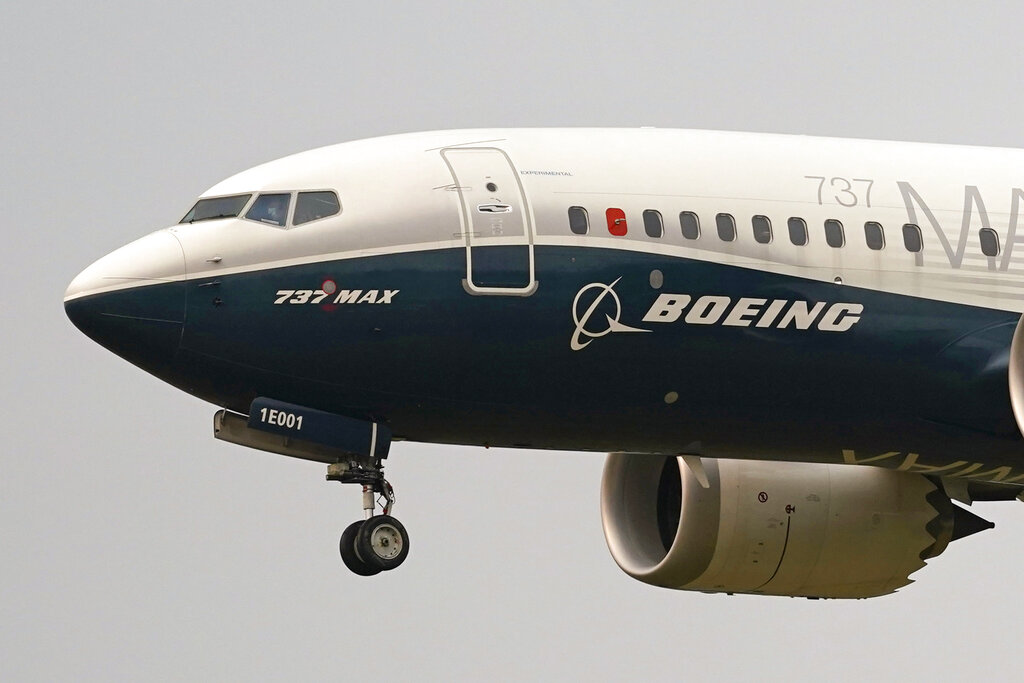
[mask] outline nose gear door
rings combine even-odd
[[[536,290],[534,251],[534,230],[526,197],[517,172],[511,160],[503,150],[489,147],[444,148],[441,153],[452,174],[460,202],[460,224],[466,247],[466,275],[464,286],[469,293],[477,295],[509,295],[528,296]]]

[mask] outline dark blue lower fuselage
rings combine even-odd
[[[959,461],[1015,466],[1024,458],[1007,391],[1007,358],[1018,314],[782,276],[751,269],[645,253],[580,247],[536,247],[537,291],[531,296],[480,296],[467,293],[465,249],[398,253],[279,268],[131,289],[70,301],[67,310],[78,326],[109,348],[174,385],[218,405],[246,414],[254,397],[267,396],[336,413],[389,422],[396,436],[420,441],[600,451],[697,452],[712,457],[842,461],[844,449],[862,458],[889,452],[920,454],[916,462],[942,466]],[[841,333],[808,329],[642,321],[661,292],[699,296],[858,304],[864,307],[856,324]],[[587,301],[573,301],[589,283],[613,284],[622,310],[607,296],[585,321],[587,348],[572,350],[570,344]],[[283,291],[320,290],[327,281],[337,288],[318,303],[275,302]],[[361,303],[333,303],[342,290],[379,293]],[[604,333],[613,322],[650,331]],[[388,302],[374,303],[386,290],[397,291]]]

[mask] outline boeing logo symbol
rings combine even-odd
[[[718,325],[726,327],[747,327],[801,331],[816,330],[822,332],[839,333],[848,332],[860,321],[864,308],[863,304],[850,302],[833,302],[742,297],[735,300],[730,296],[714,295],[692,296],[688,294],[660,293],[641,320],[645,323],[672,323],[681,322],[687,325]],[[613,332],[651,332],[652,330],[632,327],[620,322],[622,311],[621,302],[613,288],[620,281],[621,277],[609,284],[591,283],[584,286],[577,292],[573,302],[573,317],[575,329],[570,340],[570,347],[574,352],[584,349],[595,339]],[[601,330],[590,324],[592,318],[600,320],[599,308],[603,303],[606,326]]]
[[[573,302],[573,319],[575,323],[575,330],[570,341],[570,346],[573,351],[579,351],[587,346],[595,339],[606,335],[612,332],[624,332],[643,333],[652,331],[631,327],[619,322],[621,314],[621,303],[613,288],[621,279],[621,276],[610,284],[598,283],[591,283],[586,285],[577,292]],[[597,331],[588,328],[587,324],[605,298],[610,296],[615,308],[614,315],[605,313],[607,325],[603,330]],[[586,303],[584,295],[592,290],[597,290],[596,295],[587,308],[580,314],[581,303]],[[581,341],[581,337],[589,337],[585,341]]]

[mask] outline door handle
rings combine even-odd
[[[512,213],[512,206],[507,204],[482,204],[477,206],[477,211],[481,213]]]

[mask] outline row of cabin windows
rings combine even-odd
[[[845,227],[840,220],[826,219],[823,224],[826,243],[833,248],[843,248],[846,243]],[[751,217],[752,235],[758,244],[770,244],[773,239],[773,231],[770,219],[762,214]],[[801,217],[792,217],[787,220],[788,237],[793,245],[804,246],[809,242],[808,223]],[[715,216],[715,226],[719,239],[727,243],[737,239],[736,221],[731,214],[720,213]],[[864,236],[867,247],[872,250],[882,250],[886,244],[883,226],[875,221],[864,222]],[[701,234],[700,220],[696,213],[684,210],[679,215],[681,233],[686,240],[697,240]],[[572,233],[582,235],[589,233],[589,216],[585,207],[573,206],[568,209],[569,226]],[[642,215],[645,232],[649,237],[657,239],[664,236],[664,223],[660,211],[647,209]],[[902,226],[902,235],[905,248],[910,252],[917,253],[923,249],[922,231],[918,225],[909,223]],[[979,233],[980,246],[983,254],[991,258],[999,254],[999,242],[997,233],[992,228],[982,228]],[[616,236],[624,236],[628,230],[624,212],[620,209],[608,209],[606,213],[609,232]]]

